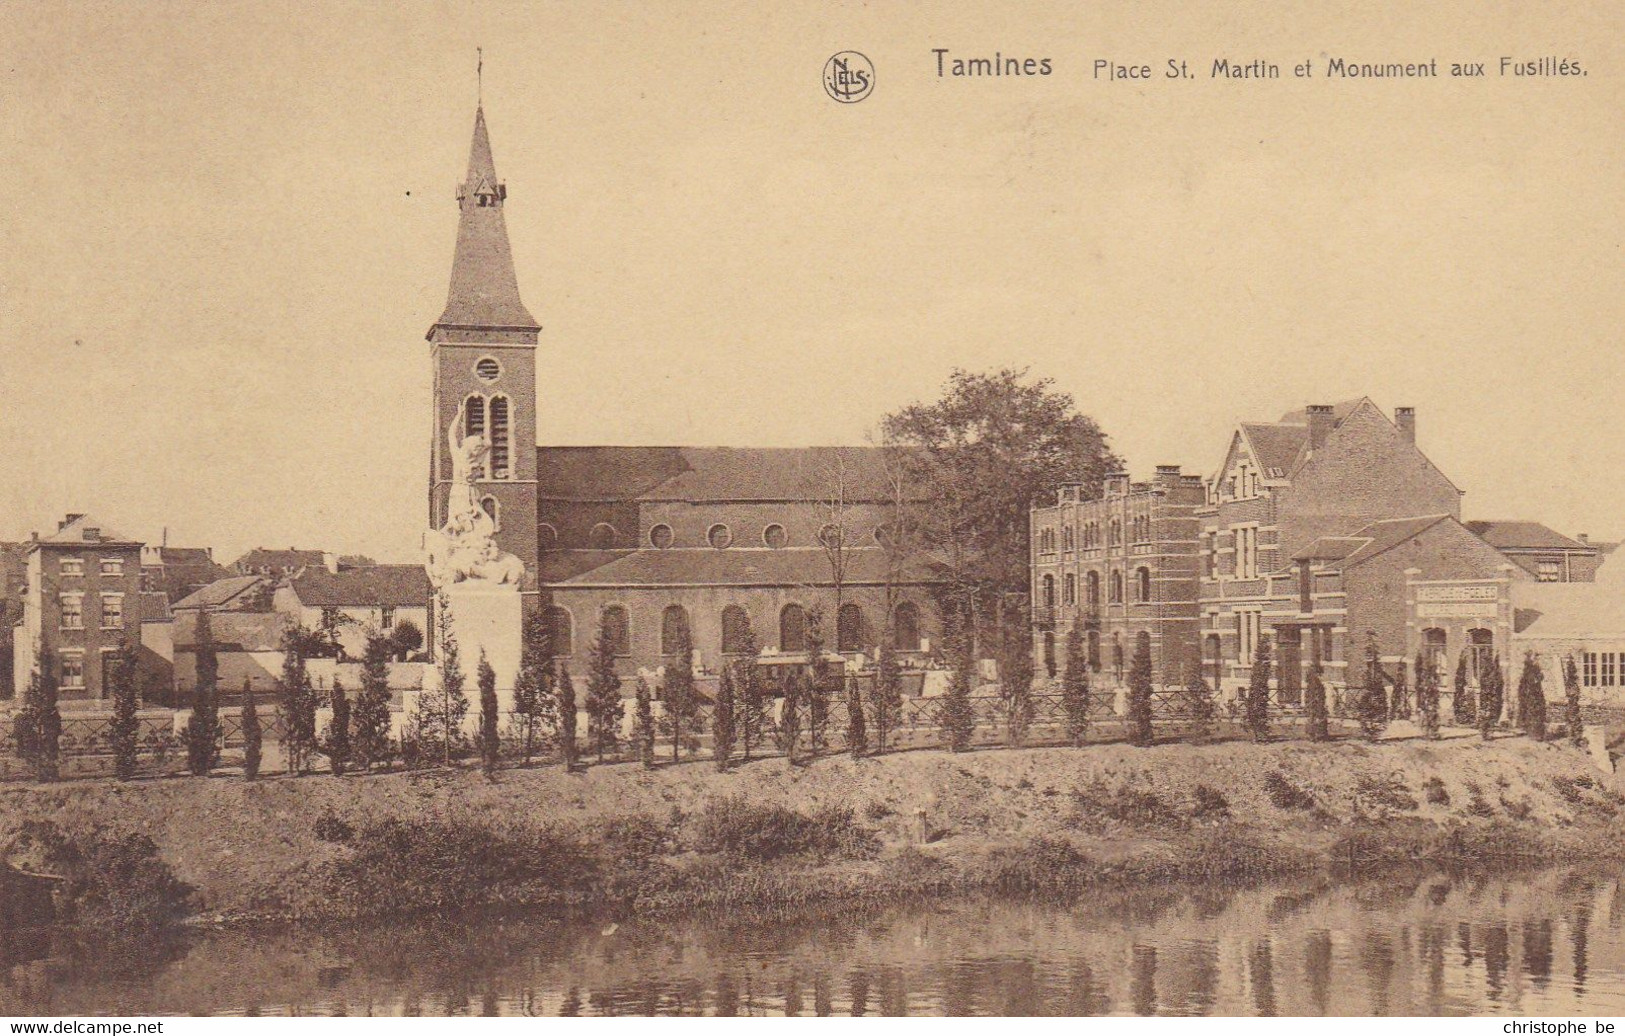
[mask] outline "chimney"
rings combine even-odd
[[[83,537],[85,541],[99,541],[101,538],[101,532],[99,528],[95,527],[86,527],[83,531]]]
[[[1579,533],[1576,538],[1582,545],[1590,546],[1589,534],[1585,533]]]
[[[1306,407],[1311,450],[1318,450],[1324,443],[1334,425],[1334,412],[1333,405],[1310,405]]]
[[[1403,439],[1414,446],[1416,439],[1416,420],[1414,407],[1397,407],[1394,413],[1394,421]]]
[[[1178,486],[1181,480],[1181,465],[1157,465],[1154,482],[1157,486],[1171,489]]]
[[[324,552],[323,557],[324,568],[331,574],[338,574],[339,570],[339,560],[337,554],[329,552]]]
[[[64,529],[69,525],[83,517],[83,513],[67,513],[64,519],[59,522],[58,529],[60,531]]]

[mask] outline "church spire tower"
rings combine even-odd
[[[427,333],[434,376],[434,393],[429,505],[430,528],[440,528],[445,521],[452,469],[451,444],[469,436],[483,436],[490,446],[488,463],[478,474],[477,494],[497,525],[497,545],[526,563],[525,590],[535,589],[537,550],[535,353],[540,326],[522,301],[505,222],[506,186],[497,176],[482,104],[476,110],[466,178],[457,191],[459,222],[447,300],[443,311]]]

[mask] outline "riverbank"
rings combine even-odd
[[[586,907],[644,911],[749,904],[800,908],[820,901],[939,894],[963,890],[1076,889],[1107,880],[1135,882],[1397,866],[1409,861],[1449,866],[1607,856],[1625,851],[1625,797],[1574,748],[1509,736],[1486,744],[1466,736],[1441,741],[1170,745],[1141,749],[1121,745],[950,753],[923,750],[860,760],[834,756],[792,769],[781,759],[752,762],[720,775],[709,763],[604,766],[568,775],[555,768],[501,771],[494,781],[471,769],[359,777],[268,778],[251,784],[231,777],[0,788],[0,846],[28,820],[49,820],[69,835],[115,832],[145,834],[178,878],[195,888],[195,914],[206,921],[308,920],[484,906]]]

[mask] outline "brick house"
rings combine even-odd
[[[1478,520],[1465,523],[1470,530],[1538,581],[1546,583],[1593,582],[1603,559],[1602,547],[1589,543],[1587,537],[1571,538],[1535,521],[1487,521]]]
[[[1096,494],[1080,483],[1062,485],[1053,506],[1032,508],[1030,519],[1035,664],[1040,672],[1055,672],[1063,662],[1064,643],[1075,627],[1081,631],[1089,667],[1121,681],[1129,661],[1142,638],[1150,647],[1154,673],[1162,683],[1181,683],[1187,666],[1197,659],[1198,511],[1207,501],[1201,477],[1182,474],[1178,465],[1158,466],[1153,481],[1132,483],[1124,472],[1108,474]]]
[[[1241,423],[1231,434],[1222,463],[1209,483],[1201,518],[1200,624],[1204,663],[1220,686],[1231,691],[1247,684],[1259,640],[1269,636],[1275,643],[1280,702],[1296,704],[1307,665],[1320,661],[1332,683],[1341,682],[1351,650],[1360,651],[1366,629],[1378,628],[1383,654],[1396,659],[1402,650],[1403,619],[1397,635],[1366,595],[1389,595],[1402,602],[1404,588],[1394,586],[1387,557],[1412,526],[1380,526],[1396,518],[1415,519],[1417,528],[1431,531],[1439,518],[1450,519],[1449,531],[1433,530],[1428,539],[1462,541],[1459,533],[1474,539],[1459,523],[1462,492],[1417,448],[1415,411],[1400,407],[1390,420],[1367,397],[1334,405],[1313,405],[1287,414],[1275,423]]]
[[[13,679],[19,691],[27,687],[37,659],[47,653],[55,669],[63,708],[96,707],[110,695],[109,658],[124,643],[142,644],[141,571],[142,542],[120,534],[88,514],[68,514],[51,535],[36,536],[26,546],[27,587],[23,598],[22,621],[14,628]]]

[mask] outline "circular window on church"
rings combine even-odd
[[[673,530],[669,525],[662,523],[651,527],[649,534],[649,541],[652,546],[658,549],[665,549],[671,547],[673,540]]]
[[[729,547],[732,541],[731,531],[727,525],[719,523],[710,527],[707,538],[711,546],[718,549],[723,549]]]
[[[501,367],[498,361],[491,357],[484,357],[475,364],[475,372],[477,377],[486,382],[495,382],[501,374]]]
[[[781,524],[773,523],[765,527],[763,534],[763,542],[768,548],[779,549],[785,547],[787,543],[787,534],[785,529]]]

